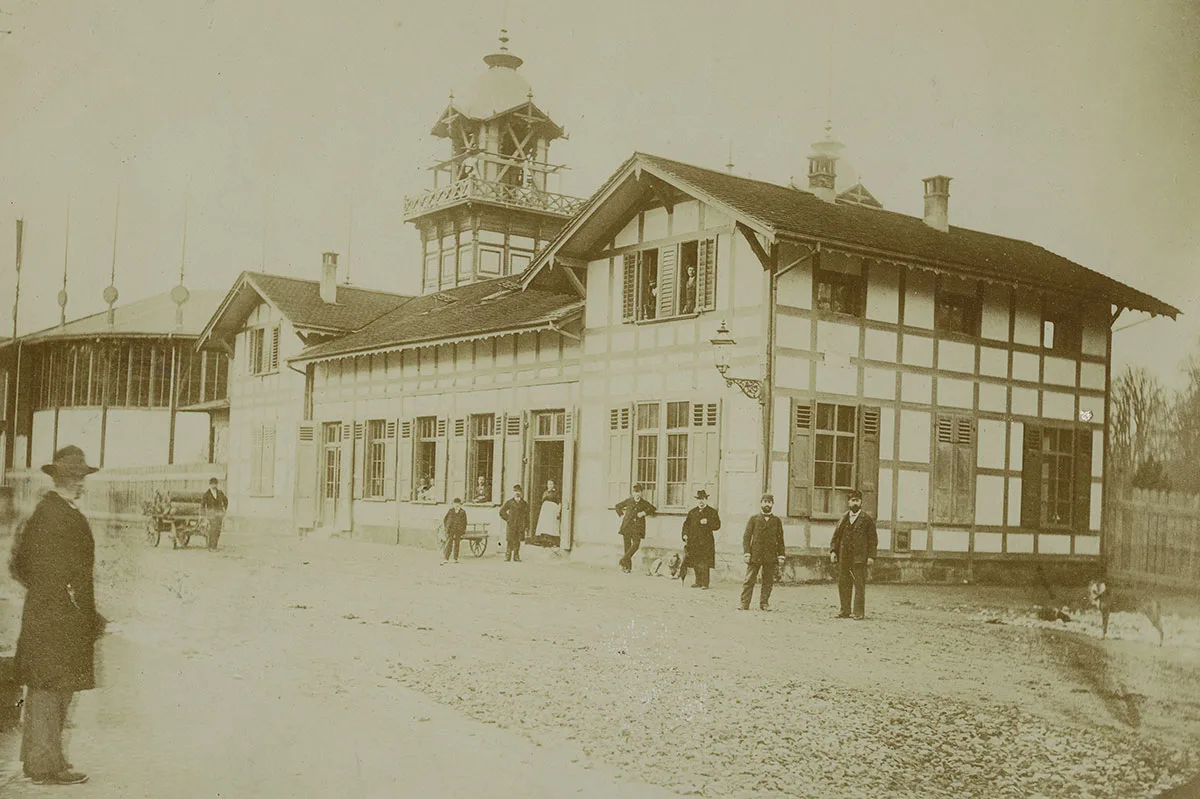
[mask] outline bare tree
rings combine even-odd
[[[1141,466],[1150,461],[1162,462],[1173,454],[1170,408],[1160,381],[1143,367],[1126,367],[1125,371],[1112,382],[1110,410],[1110,467],[1120,482],[1127,483]]]

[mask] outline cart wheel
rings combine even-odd
[[[151,518],[147,523],[146,538],[149,545],[156,547],[159,545],[161,538],[161,533],[157,521]]]
[[[485,554],[487,547],[487,537],[475,539],[470,539],[469,542],[472,553],[477,557],[481,557]]]

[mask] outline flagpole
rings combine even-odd
[[[11,403],[12,409],[11,418],[6,426],[5,435],[6,441],[3,464],[6,478],[8,470],[12,468],[15,462],[15,452],[20,393],[19,382],[21,363],[21,345],[17,337],[21,271],[23,250],[23,218],[17,218],[16,223],[16,253],[15,258],[16,280],[13,309],[12,343],[15,349],[15,368],[12,374],[10,389],[13,396]]]

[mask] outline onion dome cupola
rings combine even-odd
[[[520,273],[531,262],[534,251],[552,238],[581,206],[584,200],[549,191],[549,177],[565,168],[549,161],[551,142],[566,136],[564,130],[535,104],[532,86],[519,70],[524,60],[509,51],[507,31],[501,30],[499,51],[483,57],[487,70],[477,74],[465,90],[452,96],[430,133],[448,142],[447,158],[432,165],[433,186],[423,194],[405,199],[405,221],[412,222],[421,232],[423,251],[423,291],[434,292],[482,279]]]

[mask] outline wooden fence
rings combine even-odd
[[[1105,558],[1108,574],[1114,578],[1174,588],[1200,590],[1200,495],[1130,489],[1110,499],[1104,535]]]
[[[88,478],[86,485],[86,492],[79,502],[81,509],[91,517],[128,518],[140,518],[143,512],[142,503],[152,498],[156,492],[181,491],[203,491],[212,477],[225,481],[225,466],[218,464],[184,464],[180,465],[124,469],[103,470]],[[42,492],[51,486],[51,480],[39,471],[11,471],[6,477],[12,492],[11,500],[18,517],[26,516],[31,512]]]

